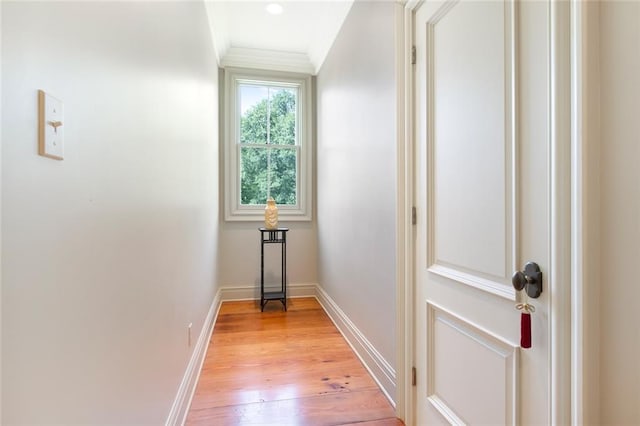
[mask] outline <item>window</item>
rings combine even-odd
[[[277,203],[281,220],[311,220],[311,121],[310,76],[296,74],[234,69],[226,69],[225,74],[225,124],[225,216],[226,220],[262,220],[267,198],[272,197]]]

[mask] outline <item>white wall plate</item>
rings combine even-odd
[[[64,128],[63,105],[61,101],[39,89],[38,94],[39,116],[38,121],[39,139],[38,154],[52,159],[63,160],[64,152]]]

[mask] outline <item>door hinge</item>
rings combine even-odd
[[[412,208],[412,225],[416,225],[417,223],[417,210],[415,206],[413,207]]]
[[[412,386],[416,386],[416,368],[414,367],[412,367]]]
[[[414,65],[416,64],[417,58],[416,60],[417,56],[416,47],[414,46],[412,46],[411,55],[411,64]]]

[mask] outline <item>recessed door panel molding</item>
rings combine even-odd
[[[427,204],[428,208],[427,257],[429,271],[453,280],[514,301],[515,293],[510,284],[510,276],[516,265],[517,218],[516,131],[516,6],[512,1],[498,2],[482,2],[450,1],[443,4],[427,24]]]
[[[426,310],[427,314],[427,368],[430,373],[427,377],[427,399],[433,408],[450,424],[518,424],[518,347],[427,300]]]

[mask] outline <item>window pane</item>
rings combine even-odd
[[[256,205],[265,204],[267,197],[268,175],[268,154],[267,149],[261,148],[241,148],[241,204],[246,205]]]
[[[270,179],[271,183],[270,188],[270,196],[273,197],[277,204],[284,205],[297,205],[296,171],[297,165],[297,148],[290,149],[270,149]]]
[[[270,143],[284,145],[295,145],[296,141],[296,116],[297,90],[293,89],[274,88],[270,88]]]
[[[269,90],[268,87],[242,84],[239,87],[239,98],[241,118],[240,119],[240,143],[251,143],[266,144],[268,140],[267,133],[267,126]]]

